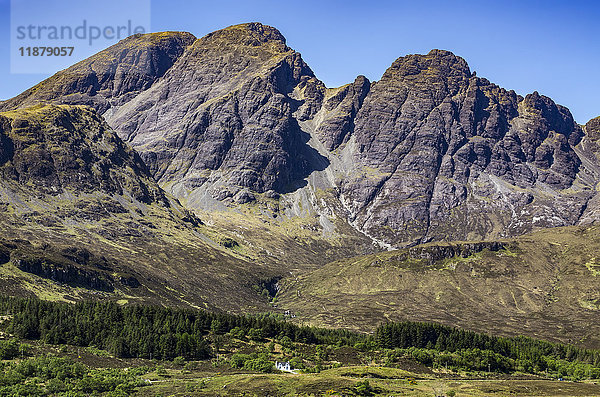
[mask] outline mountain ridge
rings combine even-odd
[[[124,95],[127,100],[127,94],[148,88],[158,77],[162,76],[183,51],[195,38],[192,34],[184,32],[163,32],[158,34],[148,35],[136,34],[120,41],[116,44],[56,74],[13,98],[0,102],[0,111],[29,106],[46,101],[52,101],[61,96],[72,96],[58,102],[66,104],[83,104],[92,106],[103,114],[111,105],[109,100],[113,98],[117,100]]]
[[[276,29],[255,22],[224,28],[194,41],[183,33],[166,35],[161,45],[179,49],[171,66],[150,85],[106,108],[102,105],[95,106],[120,136],[137,150],[161,186],[199,213],[216,208],[225,210],[250,202],[261,202],[260,195],[279,198],[280,214],[299,205],[322,218],[332,211],[315,206],[317,192],[324,191],[328,201],[336,202],[335,217],[345,219],[357,232],[385,245],[398,247],[430,241],[515,236],[539,228],[596,221],[596,210],[589,208],[598,176],[586,168],[575,149],[585,135],[568,110],[536,92],[522,97],[472,74],[465,60],[445,50],[432,50],[426,55],[409,55],[397,58],[376,83],[359,76],[353,84],[327,89]],[[161,46],[148,46],[143,50],[151,54]],[[58,93],[54,101],[73,101]],[[303,198],[294,197],[297,190],[304,190]],[[9,101],[4,108],[19,104]]]
[[[502,304],[477,306],[477,311],[497,314],[500,332],[541,332],[541,324],[565,328],[568,320],[587,325],[597,309],[596,289],[588,276],[596,271],[593,251],[566,263],[538,263],[526,254],[492,248],[512,241],[530,248],[540,241],[552,252],[559,252],[542,229],[565,226],[593,235],[600,212],[599,118],[579,127],[567,108],[536,92],[522,97],[473,74],[465,60],[444,49],[398,57],[377,82],[361,76],[343,87],[327,88],[277,29],[257,23],[235,25],[198,38],[177,31],[130,37],[1,104],[0,126],[14,125],[24,133],[0,133],[0,182],[6,197],[19,196],[2,203],[8,210],[0,223],[9,240],[0,249],[0,258],[9,257],[8,268],[44,278],[88,283],[117,292],[97,292],[118,299],[207,307],[231,311],[300,310],[306,304],[305,320],[340,327],[345,315],[365,316],[348,326],[387,319],[373,304],[384,298],[408,296],[399,286],[407,280],[424,283],[413,303],[427,305],[447,324],[481,328],[486,315],[474,320],[459,307],[441,308],[442,302],[428,302],[432,289],[459,303],[460,287],[471,288],[475,301],[491,296]],[[458,241],[485,248],[467,256],[475,275],[461,263],[460,274],[443,269],[446,279],[456,278],[451,290],[433,276],[462,253],[438,258],[432,264],[415,268],[410,259],[396,260],[404,251],[381,252],[398,248],[421,254],[431,249],[447,253],[446,245]],[[319,312],[319,308],[344,301],[329,287],[362,274],[376,287],[347,295],[350,310],[338,316]],[[571,292],[554,305],[525,290],[543,276],[545,293],[553,295],[560,275]],[[30,136],[53,138],[53,144],[27,156],[27,147],[13,144]],[[574,233],[548,229],[565,238],[564,250],[579,246]],[[419,320],[417,305],[387,316]],[[85,261],[72,253],[71,238],[91,253]],[[515,319],[537,312],[532,329],[522,328]],[[107,153],[100,138],[110,136],[119,156]],[[21,273],[14,273],[4,287],[26,285]],[[52,236],[49,247],[22,244],[20,240],[44,241],[44,234]],[[112,171],[95,179],[96,162],[104,164]],[[38,128],[35,113],[43,111],[50,123]],[[19,213],[18,206],[39,194],[38,201]],[[490,286],[500,280],[506,281],[506,290],[490,291]],[[314,280],[313,287],[293,287],[298,280]],[[52,192],[63,180],[72,192]],[[13,165],[13,158],[28,158],[27,167]],[[578,281],[588,289],[578,292],[571,291]],[[268,306],[274,294],[283,307]],[[39,182],[27,184],[25,169]],[[371,266],[372,256],[381,256],[382,263]],[[81,151],[79,140],[94,148]]]

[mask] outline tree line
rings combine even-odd
[[[564,363],[581,363],[580,373],[583,367],[588,374],[592,369],[600,367],[600,351],[581,348],[575,346],[538,340],[523,336],[513,337],[499,337],[436,324],[413,322],[386,323],[378,327],[375,336],[376,344],[382,348],[393,349],[412,349],[410,353],[417,360],[427,364],[435,362],[452,366],[463,367],[468,363],[481,363],[480,368],[509,372],[520,370],[524,372],[541,372],[565,367]],[[438,355],[432,352],[444,352],[457,354]],[[573,372],[575,368],[562,372]]]
[[[169,308],[145,305],[121,306],[111,301],[85,301],[73,304],[46,301],[35,298],[0,297],[0,310],[13,316],[7,331],[20,338],[42,341],[53,344],[68,344],[80,346],[93,346],[106,350],[119,357],[131,357],[165,359],[172,359],[179,356],[189,359],[203,359],[211,357],[210,337],[224,334],[235,329],[260,338],[282,338],[286,336],[295,342],[311,344],[330,344],[351,345],[364,340],[366,336],[343,330],[331,330],[291,324],[271,315],[243,316],[181,308]]]
[[[317,345],[350,346],[365,351],[390,351],[391,362],[400,353],[429,365],[463,367],[510,372],[517,370],[525,372],[557,371],[573,363],[580,363],[578,371],[582,368],[589,373],[600,366],[600,351],[580,348],[574,346],[537,340],[526,337],[498,337],[431,323],[411,322],[391,322],[379,326],[373,336],[344,330],[328,329],[295,325],[273,314],[243,316],[183,308],[170,308],[146,305],[123,306],[111,301],[84,301],[75,304],[45,301],[35,298],[0,297],[0,311],[13,316],[6,330],[22,339],[42,340],[47,343],[97,347],[120,357],[171,359],[178,357],[200,360],[214,356],[213,348],[218,349],[220,335],[227,334],[234,337],[247,337],[257,342],[268,338],[278,340],[282,344],[294,342]],[[14,354],[16,346],[0,345],[0,351]],[[566,373],[575,371],[575,366]]]

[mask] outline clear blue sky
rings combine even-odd
[[[257,21],[277,27],[286,36],[289,46],[300,52],[319,78],[331,87],[351,82],[360,73],[376,81],[395,58],[412,53],[426,53],[433,48],[447,49],[465,58],[477,75],[523,95],[536,90],[570,109],[579,124],[600,115],[600,1],[530,1],[414,1],[352,1],[305,0],[301,1],[213,1],[151,0],[151,27],[152,31],[175,30],[188,31],[200,37],[212,31],[237,23]],[[49,75],[24,75],[10,74],[9,60],[10,4],[8,0],[0,1],[0,99],[8,99]],[[48,1],[30,0],[31,7],[42,7]]]

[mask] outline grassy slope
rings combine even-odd
[[[335,232],[328,233],[320,223],[319,215],[309,211],[297,216],[286,214],[281,204],[275,200],[271,200],[256,194],[259,198],[251,203],[210,211],[195,211],[198,216],[235,240],[241,245],[241,250],[251,257],[276,264],[279,276],[288,276],[290,271],[294,273],[319,267],[338,258],[348,258],[378,250],[369,239],[355,230],[345,221],[339,218],[333,218],[332,222],[335,226]],[[322,193],[322,197],[328,197],[326,193]]]
[[[540,231],[507,242],[507,248],[494,252],[487,249],[467,257],[455,257],[431,262],[406,256],[406,250],[388,252],[333,262],[319,269],[292,279],[284,280],[283,288],[278,297],[281,308],[290,310],[297,315],[297,321],[320,325],[367,330],[386,320],[405,320],[432,321],[479,331],[507,335],[523,334],[549,340],[570,342],[596,348],[600,346],[600,325],[597,320],[600,303],[600,228],[567,227]]]
[[[4,240],[10,243],[15,241],[24,240],[32,242],[31,246],[17,243],[15,253],[25,251],[32,257],[49,258],[49,251],[58,252],[73,247],[84,248],[96,256],[109,258],[111,269],[107,272],[116,279],[122,274],[132,275],[143,285],[135,288],[115,282],[115,292],[107,292],[55,282],[17,269],[13,261],[0,265],[0,288],[6,293],[17,295],[36,295],[41,298],[53,300],[73,300],[92,297],[116,299],[123,303],[150,302],[157,304],[180,305],[231,310],[263,311],[267,309],[266,301],[262,302],[251,287],[265,277],[266,267],[258,263],[250,263],[233,250],[219,245],[221,234],[205,226],[192,227],[171,218],[160,208],[152,207],[147,209],[150,214],[133,220],[129,214],[113,214],[110,218],[67,225],[78,221],[73,219],[65,219],[63,224],[58,224],[52,227],[42,227],[36,222],[23,222],[18,218],[5,215],[0,217],[0,227]]]

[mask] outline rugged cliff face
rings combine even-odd
[[[427,55],[413,55],[399,58],[372,87],[354,121],[355,127],[351,136],[354,161],[364,170],[376,170],[367,176],[367,172],[348,178],[341,183],[341,196],[349,201],[352,214],[361,228],[395,243],[494,237],[520,234],[532,227],[545,227],[576,223],[592,192],[563,192],[573,186],[582,163],[574,150],[584,134],[567,110],[535,92],[523,98],[473,75],[464,60],[446,51],[433,50]]]
[[[0,106],[6,109],[43,101],[93,104],[120,136],[136,150],[160,185],[194,211],[237,213],[240,208],[262,222],[273,223],[279,235],[287,233],[281,223],[303,217],[302,229],[314,231],[312,235],[374,240],[384,247],[410,245],[435,240],[478,239],[520,235],[534,228],[593,222],[597,218],[595,188],[600,176],[595,155],[584,143],[596,144],[594,121],[588,128],[589,139],[567,109],[536,92],[522,97],[474,75],[464,60],[447,51],[433,50],[428,54],[399,57],[376,83],[359,76],[353,83],[335,89],[326,88],[275,28],[255,23],[231,26],[194,41],[190,34],[169,33],[134,36],[57,75]],[[234,230],[249,219],[223,221],[227,217],[214,220]]]

